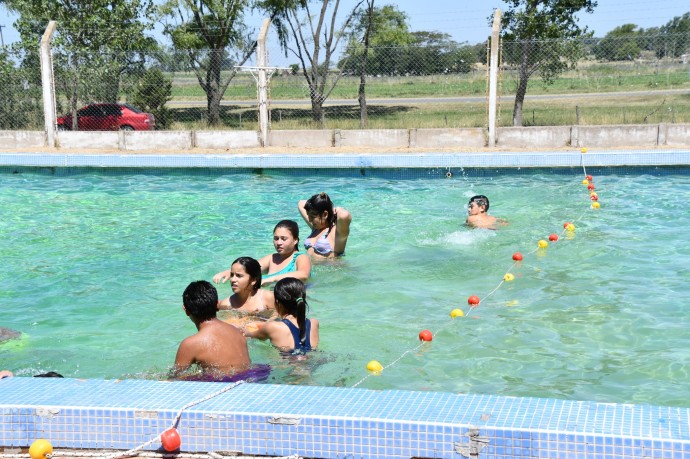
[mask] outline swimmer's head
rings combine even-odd
[[[240,257],[232,262],[231,267],[236,264],[241,265],[250,279],[250,282],[254,282],[252,288],[254,292],[258,291],[261,286],[262,280],[262,272],[260,264],[258,261],[251,257]]]
[[[192,316],[198,320],[203,321],[215,318],[218,304],[218,298],[217,291],[213,285],[204,280],[200,280],[190,283],[183,293],[183,304],[188,315]]]
[[[483,207],[483,212],[488,212],[490,204],[489,205],[489,200],[486,196],[482,195],[474,195],[470,200],[468,204],[468,210],[471,211],[472,207],[475,205],[481,208]]]
[[[285,229],[292,237],[295,241],[294,248],[293,250],[295,251],[299,250],[299,226],[295,221],[291,220],[281,220],[274,228],[274,246],[276,239],[276,231],[280,229]]]
[[[281,279],[277,282],[274,288],[274,292],[277,312],[282,316],[289,315],[293,315],[297,320],[300,333],[300,340],[303,344],[306,339],[306,311],[307,307],[306,296],[306,288],[304,284],[301,280],[290,277]]]
[[[326,227],[334,226],[336,217],[335,214],[333,204],[329,196],[326,193],[322,192],[321,193],[314,195],[306,201],[304,207],[308,218],[311,223],[320,218],[323,218]]]

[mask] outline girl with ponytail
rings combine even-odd
[[[307,254],[315,260],[338,257],[344,254],[349,234],[352,217],[349,211],[341,207],[335,207],[327,193],[321,192],[306,200],[299,200],[298,209],[304,220],[313,231],[304,243]]]
[[[298,279],[290,277],[286,277],[277,282],[274,289],[276,311],[281,319],[262,323],[249,324],[245,329],[246,336],[264,340],[269,339],[272,345],[284,353],[293,354],[300,354],[316,349],[319,341],[319,323],[317,319],[310,319],[306,317],[306,311],[308,307],[306,300],[306,289],[304,283]]]

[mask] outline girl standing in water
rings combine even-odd
[[[307,200],[299,201],[298,208],[303,218],[312,229],[312,233],[305,241],[304,245],[308,254],[316,259],[337,257],[344,254],[349,234],[350,225],[352,218],[350,212],[341,207],[334,208],[332,201],[327,194],[322,192],[313,196]]]
[[[308,305],[306,301],[306,289],[304,283],[297,279],[288,277],[282,279],[276,283],[274,291],[276,307],[280,319],[262,323],[249,324],[245,329],[245,336],[251,337],[263,340],[269,339],[272,345],[285,354],[302,354],[316,349],[319,343],[319,321],[315,318],[310,319],[305,316]]]

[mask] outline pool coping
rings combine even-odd
[[[690,408],[669,407],[456,393],[243,383],[238,385],[176,381],[71,379],[14,377],[0,380],[0,445],[7,447],[26,447],[38,438],[47,438],[57,448],[76,448],[129,450],[154,440],[145,450],[163,451],[156,437],[176,423],[184,452],[236,451],[245,454],[281,456],[297,454],[313,458],[432,458],[484,457],[491,458],[643,458],[656,457],[686,459],[690,456]]]
[[[618,151],[604,150],[590,150],[583,154],[579,149],[562,151],[465,152],[447,153],[443,152],[325,153],[280,153],[263,154],[249,153],[227,154],[153,154],[91,153],[0,152],[0,166],[57,167],[98,167],[217,168],[295,168],[297,163],[302,168],[392,168],[499,167],[520,168],[543,167],[572,167],[584,164],[588,166],[669,166],[690,164],[690,149]]]
[[[183,411],[178,426],[186,452],[230,451],[275,456],[298,454],[315,458],[401,458],[420,457],[449,458],[467,457],[508,458],[657,458],[690,459],[690,408],[434,392],[259,384],[246,383]],[[132,449],[153,438],[168,427],[182,407],[226,386],[216,383],[165,382],[161,381],[33,378],[0,379],[0,447],[28,447],[36,438],[49,438],[56,448]],[[511,152],[465,152],[278,154],[172,154],[48,153],[42,152],[0,153],[0,166],[126,168],[306,168],[514,168],[600,166],[689,166],[690,150],[573,151]],[[155,442],[145,449],[160,450],[160,444]]]

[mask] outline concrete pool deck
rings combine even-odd
[[[657,458],[690,459],[690,408],[451,393],[328,387],[312,387],[243,383],[206,400],[202,400],[229,386],[219,383],[170,382],[142,380],[97,380],[18,377],[0,380],[0,449],[26,448],[37,438],[48,438],[55,448],[99,450],[128,450],[139,446],[165,431],[180,413],[178,427],[185,452],[236,451],[246,455],[285,456],[294,454],[314,458],[555,458]],[[690,149],[666,150],[590,150],[583,156],[578,148],[560,150],[507,152],[444,152],[356,151],[243,153],[188,153],[48,152],[0,153],[0,167],[100,168],[119,167],[290,168],[429,168],[454,170],[469,167],[578,167],[584,158],[586,166],[690,166]],[[152,443],[146,450],[157,451],[160,444]]]

